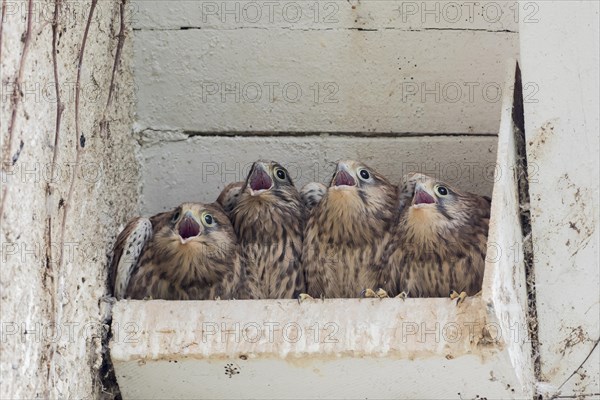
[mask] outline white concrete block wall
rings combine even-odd
[[[375,1],[318,0],[310,1],[251,1],[247,0],[235,1],[175,1],[146,0],[133,3],[131,18],[134,29],[175,30],[182,28],[189,29],[224,29],[255,28],[260,29],[279,28],[305,30],[365,29],[431,30],[448,29],[499,32],[517,32],[520,15],[529,20],[534,19],[537,12],[535,4],[525,6],[506,1],[458,2],[446,0],[433,2],[385,0]]]
[[[300,185],[311,179],[325,180],[334,161],[339,158],[359,158],[371,164],[396,181],[409,164],[418,163],[422,171],[433,173],[466,189],[490,195],[493,182],[477,171],[473,177],[464,172],[473,162],[480,171],[495,162],[495,136],[498,132],[506,59],[517,57],[517,23],[520,10],[511,2],[484,2],[480,3],[380,1],[285,1],[281,2],[217,1],[135,1],[131,17],[135,29],[134,66],[137,97],[137,124],[144,160],[142,199],[144,213],[166,209],[184,200],[214,201],[224,183],[244,176],[226,173],[237,164],[244,166],[259,158],[275,158],[301,170]],[[177,184],[217,163],[219,174],[188,185]],[[460,163],[460,176],[452,176],[453,163]],[[314,173],[316,163],[320,172]]]
[[[523,80],[536,82],[539,87],[538,102],[525,102],[525,116],[528,158],[536,173],[530,180],[531,207],[534,250],[534,260],[540,347],[540,392],[547,396],[598,398],[600,394],[600,317],[599,288],[600,284],[599,261],[599,179],[600,127],[598,111],[599,107],[599,6],[597,2],[580,1],[574,2],[539,2],[538,22],[520,24]]]
[[[126,39],[119,57],[117,53],[121,18],[121,1],[98,1],[90,19],[92,1],[35,1],[7,0],[1,2],[0,76],[1,80],[0,117],[1,146],[0,205],[0,399],[48,398],[97,398],[115,388],[103,388],[99,378],[103,361],[102,338],[107,329],[103,324],[108,314],[107,305],[100,300],[106,293],[106,269],[107,255],[121,224],[135,213],[138,190],[138,164],[135,158],[136,144],[131,135],[133,112],[133,89],[131,71],[131,31],[125,26]],[[84,32],[89,19],[90,23],[86,40]],[[53,20],[57,29],[53,36]]]
[[[159,212],[185,201],[195,200],[212,203],[227,183],[244,180],[253,162],[259,158],[269,158],[281,161],[286,165],[297,186],[313,181],[328,182],[333,174],[336,160],[343,158],[359,159],[376,169],[384,172],[392,182],[398,183],[405,173],[417,171],[437,176],[458,187],[482,194],[491,194],[497,169],[495,159],[497,138],[492,136],[454,137],[370,138],[309,136],[305,137],[236,137],[200,136],[188,137],[184,135],[164,137],[156,142],[156,132],[151,135],[154,142],[143,146],[142,175],[143,189],[142,210],[147,213]]]
[[[264,30],[255,28],[140,31],[136,32],[135,60],[136,82],[138,89],[138,124],[153,129],[180,129],[193,132],[332,132],[457,133],[497,133],[505,58],[516,56],[516,35],[512,33],[457,31],[408,31],[396,29],[384,29],[372,31],[314,29],[308,30],[268,27]]]
[[[396,1],[325,1],[313,2],[284,0],[271,2],[227,1],[174,2],[142,1],[135,3],[135,73],[138,92],[138,122],[142,128],[171,129],[205,133],[294,132],[497,133],[505,59],[517,54],[515,13],[510,2],[484,2],[477,6],[444,1],[427,3]]]

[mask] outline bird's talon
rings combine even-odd
[[[298,297],[298,300],[299,304],[306,300],[313,300],[315,299],[311,296],[305,293],[300,293]]]
[[[402,291],[404,292],[402,292],[396,296],[394,297],[397,298],[398,298],[404,301],[408,296],[406,292]]]
[[[450,298],[453,300],[456,299],[456,305],[458,305],[463,302],[466,297],[467,297],[467,293],[463,291],[460,294],[453,290],[450,294]]]
[[[368,288],[369,289],[364,289],[361,293],[362,297],[367,298],[378,298],[378,294],[374,291],[372,289]]]
[[[384,289],[380,288],[379,288],[376,293],[377,297],[381,298],[381,299],[385,298],[389,298],[389,296],[387,292]]]

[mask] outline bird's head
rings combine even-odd
[[[363,163],[351,160],[340,160],[337,164],[333,177],[330,183],[329,190],[368,190],[371,188],[383,185],[392,186],[385,177]]]
[[[390,191],[394,192],[394,187],[385,177],[363,163],[351,160],[340,160],[337,164],[336,168],[328,189],[329,196],[338,197],[346,196],[348,193],[358,197],[363,202],[372,197],[377,197],[384,194],[389,195]]]
[[[467,222],[469,218],[468,208],[469,210],[468,198],[456,189],[447,184],[432,177],[418,173],[406,175],[403,191],[412,196],[412,200],[407,204],[407,217],[409,221],[416,226],[419,225],[423,228],[427,227],[435,230],[444,229],[448,229],[459,226]]]
[[[242,191],[250,196],[264,199],[273,196],[279,197],[278,195],[282,192],[292,191],[297,192],[293,182],[287,170],[279,162],[260,160],[254,162],[243,187]]]
[[[219,206],[210,204],[190,203],[184,203],[166,215],[169,219],[158,233],[158,237],[169,242],[170,246],[184,250],[193,250],[203,246],[212,245],[219,242],[224,243],[230,242],[233,231],[229,220]]]
[[[158,225],[153,245],[154,257],[170,267],[164,272],[169,280],[183,284],[199,277],[208,283],[218,281],[231,266],[239,250],[237,240],[230,221],[218,204],[184,203],[170,212],[159,214],[152,223]]]
[[[247,177],[236,205],[231,214],[231,219],[240,243],[266,239],[280,228],[302,230],[306,211],[299,192],[296,188],[287,170],[280,164],[274,161],[267,161],[259,160],[254,163]]]
[[[367,227],[378,230],[385,229],[392,216],[396,193],[396,188],[382,175],[363,163],[350,160],[342,160],[337,163],[336,169],[320,206],[321,209],[327,209],[327,215],[336,220],[338,225],[343,222],[350,226],[359,223]],[[369,229],[362,229],[366,232]],[[382,223],[375,223],[377,221]]]

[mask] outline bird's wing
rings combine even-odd
[[[471,197],[473,202],[473,206],[478,217],[486,218],[489,219],[490,217],[491,203],[492,201],[490,197],[486,196],[482,196],[471,194]]]
[[[327,191],[327,187],[321,183],[315,182],[311,182],[301,187],[300,194],[303,201],[308,210],[310,210],[319,203]]]
[[[228,214],[234,209],[237,204],[244,182],[235,182],[227,185],[220,194],[216,202],[222,207],[224,211]]]
[[[113,295],[118,299],[124,298],[129,282],[131,276],[141,257],[144,248],[148,241],[152,238],[153,234],[152,222],[146,218],[135,218],[128,223],[125,228],[119,235],[116,241],[113,251],[113,257],[110,270],[113,284]]]

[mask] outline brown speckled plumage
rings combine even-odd
[[[344,298],[359,297],[362,290],[375,286],[377,276],[375,267],[382,255],[382,238],[393,222],[393,212],[397,195],[396,187],[389,183],[386,178],[364,164],[354,161],[339,161],[335,173],[325,195],[311,212],[305,232],[305,242],[303,250],[303,264],[306,270],[308,294],[313,297]]]
[[[146,299],[187,300],[223,299],[236,298],[241,276],[241,268],[239,248],[231,223],[218,204],[210,204],[185,203],[174,210],[158,214],[149,219],[139,218],[130,221],[118,237],[115,246],[110,270],[115,298]]]
[[[227,185],[222,191],[217,199],[217,203],[220,204],[224,211],[229,215],[233,210],[237,204],[243,187],[245,182],[235,182]]]
[[[305,290],[304,274],[300,262],[306,212],[304,204],[286,169],[278,163],[271,161],[258,161],[254,163],[231,215],[233,225],[241,246],[245,271],[244,285],[245,297],[262,299],[293,298]]]
[[[327,192],[327,187],[321,183],[315,182],[310,182],[303,186],[300,191],[301,198],[306,206],[307,210],[311,210],[317,205]]]
[[[451,291],[464,292],[472,296],[481,290],[484,269],[490,211],[490,198],[468,193],[463,193],[442,182],[421,174],[412,174],[405,177],[400,196],[401,208],[396,225],[388,236],[378,284],[387,291],[389,295],[396,295],[404,291],[409,297],[447,297]]]

